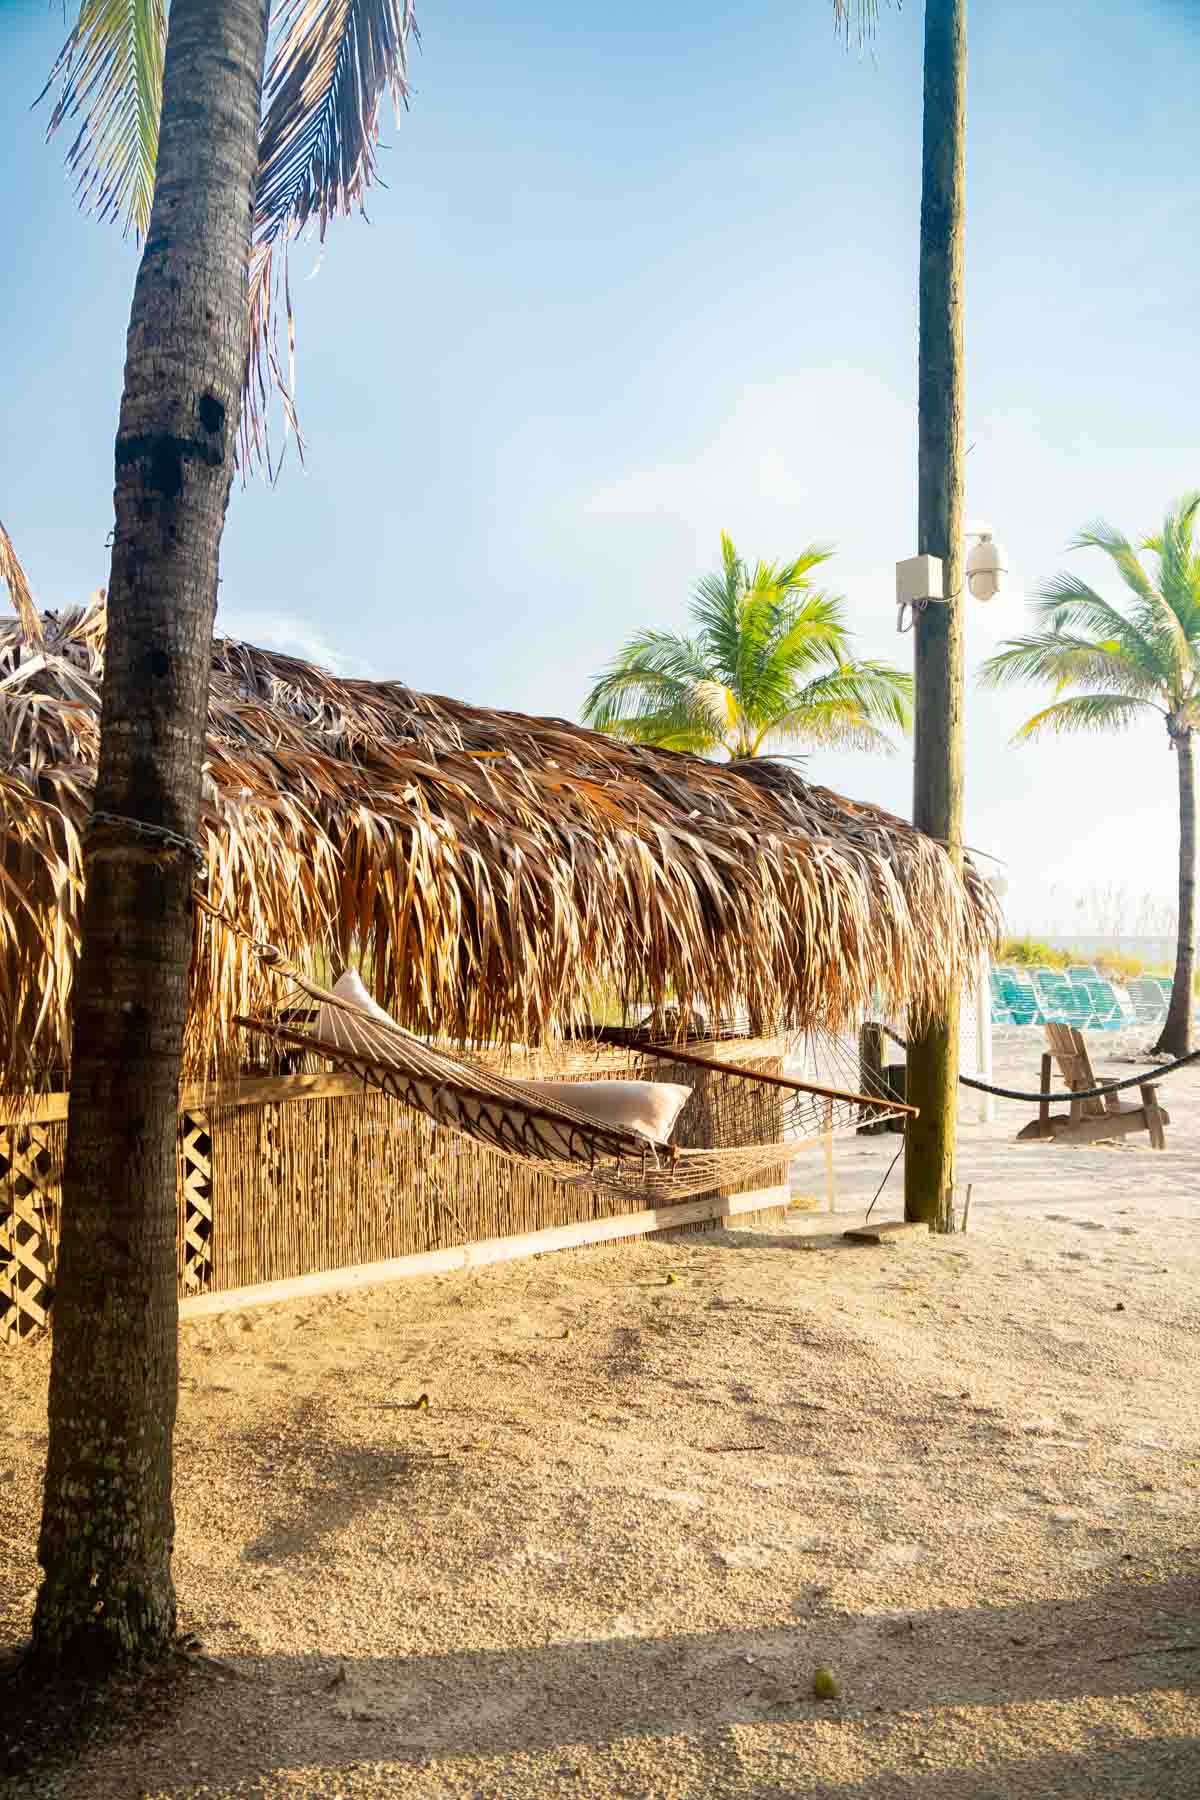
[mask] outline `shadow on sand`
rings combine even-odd
[[[181,1797],[201,1791],[292,1795],[312,1780],[314,1793],[505,1796],[504,1763],[546,1768],[545,1793],[600,1793],[575,1784],[578,1757],[612,1777],[608,1792],[657,1798],[673,1757],[672,1743],[683,1742],[701,1783],[695,1796],[754,1795],[757,1799],[888,1800],[919,1791],[923,1800],[998,1800],[1095,1795],[1194,1800],[1200,1786],[1200,1638],[1195,1577],[1183,1571],[1162,1582],[1121,1575],[1088,1599],[882,1616],[813,1615],[781,1629],[627,1637],[429,1656],[366,1657],[347,1662],[325,1656],[185,1658],[170,1718],[90,1753],[101,1760],[55,1793],[83,1794],[100,1771],[127,1784],[102,1790]],[[812,1699],[812,1669],[819,1660],[838,1670],[843,1696],[823,1704]],[[830,1781],[827,1770],[848,1759],[873,1770],[862,1778]],[[1181,1698],[1192,1725],[1179,1730]],[[637,1776],[627,1759],[637,1745]]]

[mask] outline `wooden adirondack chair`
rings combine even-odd
[[[1164,1126],[1170,1122],[1168,1112],[1158,1104],[1156,1083],[1140,1083],[1141,1104],[1124,1102],[1115,1094],[1071,1103],[1069,1113],[1051,1114],[1049,1098],[1042,1099],[1038,1118],[1018,1132],[1018,1140],[1043,1139],[1082,1143],[1103,1141],[1133,1133],[1148,1131],[1153,1148],[1165,1149]],[[1055,1062],[1064,1083],[1072,1091],[1085,1092],[1098,1085],[1081,1031],[1067,1024],[1048,1022],[1045,1027],[1050,1049],[1041,1059],[1041,1093],[1050,1096]]]

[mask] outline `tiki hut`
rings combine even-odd
[[[185,1061],[186,1098],[265,1076],[235,1018],[271,1011],[280,995],[246,937],[271,942],[309,971],[360,965],[378,1001],[410,1030],[478,1044],[560,1047],[613,995],[723,1019],[742,1012],[777,1029],[841,1026],[859,1016],[873,994],[922,1018],[975,966],[997,930],[990,889],[970,865],[960,878],[941,847],[898,818],[806,782],[788,766],[768,761],[729,765],[615,741],[567,722],[474,707],[391,683],[341,679],[297,659],[221,638],[214,647],[203,799],[204,895],[247,936],[198,911]],[[99,602],[85,609],[0,622],[0,828],[4,849],[0,910],[0,1093],[43,1112],[33,1163],[54,1164],[69,1081],[70,998],[83,886],[82,840],[96,763],[106,613]],[[228,1277],[297,1270],[305,1255],[348,1256],[439,1240],[431,1222],[381,1235],[356,1220],[354,1243],[231,1257]],[[213,1106],[195,1100],[181,1127],[181,1191],[212,1189]],[[264,1146],[279,1122],[243,1105],[232,1128],[245,1168],[271,1160]],[[493,1228],[528,1225],[533,1203],[505,1190],[488,1215]],[[292,1182],[313,1181],[341,1155],[326,1134]],[[193,1283],[213,1283],[216,1250],[210,1221]],[[181,1196],[181,1280],[188,1286],[185,1201]],[[7,1153],[10,1187],[21,1156],[12,1138]],[[187,1137],[203,1148],[189,1176]],[[411,1175],[401,1156],[387,1178]],[[5,1204],[0,1185],[0,1259]]]

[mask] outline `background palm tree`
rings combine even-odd
[[[1046,584],[1036,602],[1040,629],[1010,641],[984,663],[980,677],[990,686],[1038,681],[1053,684],[1057,698],[1022,725],[1017,742],[1053,733],[1124,730],[1155,712],[1163,719],[1168,746],[1176,755],[1179,802],[1178,936],[1176,967],[1170,1007],[1156,1049],[1180,1056],[1191,1050],[1195,945],[1196,813],[1192,734],[1200,724],[1200,548],[1195,541],[1200,492],[1187,496],[1169,511],[1160,534],[1143,539],[1140,548],[1157,559],[1153,575],[1128,539],[1102,522],[1081,533],[1071,549],[1094,548],[1104,551],[1129,592],[1123,608],[1107,600],[1079,577],[1062,572]]]
[[[176,1612],[171,1570],[173,1434],[177,1396],[176,1165],[178,1087],[193,935],[192,890],[220,547],[240,433],[243,464],[264,448],[264,413],[272,379],[291,409],[271,323],[280,270],[275,255],[306,222],[352,210],[372,177],[379,104],[386,88],[402,97],[405,45],[413,20],[407,0],[282,0],[265,80],[269,0],[170,0],[120,0],[86,0],[53,77],[64,84],[50,129],[70,117],[76,135],[69,155],[84,202],[125,220],[145,241],[132,303],[115,458],[115,513],[95,811],[86,842],[87,886],[73,1004],[71,1087],[55,1299],[47,1463],[38,1554],[44,1572],[33,1623],[33,1663],[101,1668],[163,1654],[173,1640]]]
[[[788,563],[745,565],[728,534],[721,532],[722,568],[698,584],[691,609],[695,635],[646,630],[632,637],[590,691],[583,708],[584,723],[624,739],[711,756],[724,752],[733,760],[767,754],[784,745],[891,748],[883,726],[907,731],[911,721],[911,677],[885,663],[851,658],[843,600],[811,587],[808,574],[832,553],[812,546]]]

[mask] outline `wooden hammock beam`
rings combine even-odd
[[[636,1053],[648,1054],[694,1066],[709,1071],[731,1074],[787,1090],[876,1107],[884,1107],[891,1113],[900,1113],[913,1117],[919,1116],[919,1108],[884,1096],[868,1096],[855,1092],[743,1068],[735,1064],[716,1062],[677,1048],[654,1045],[629,1046]]]

